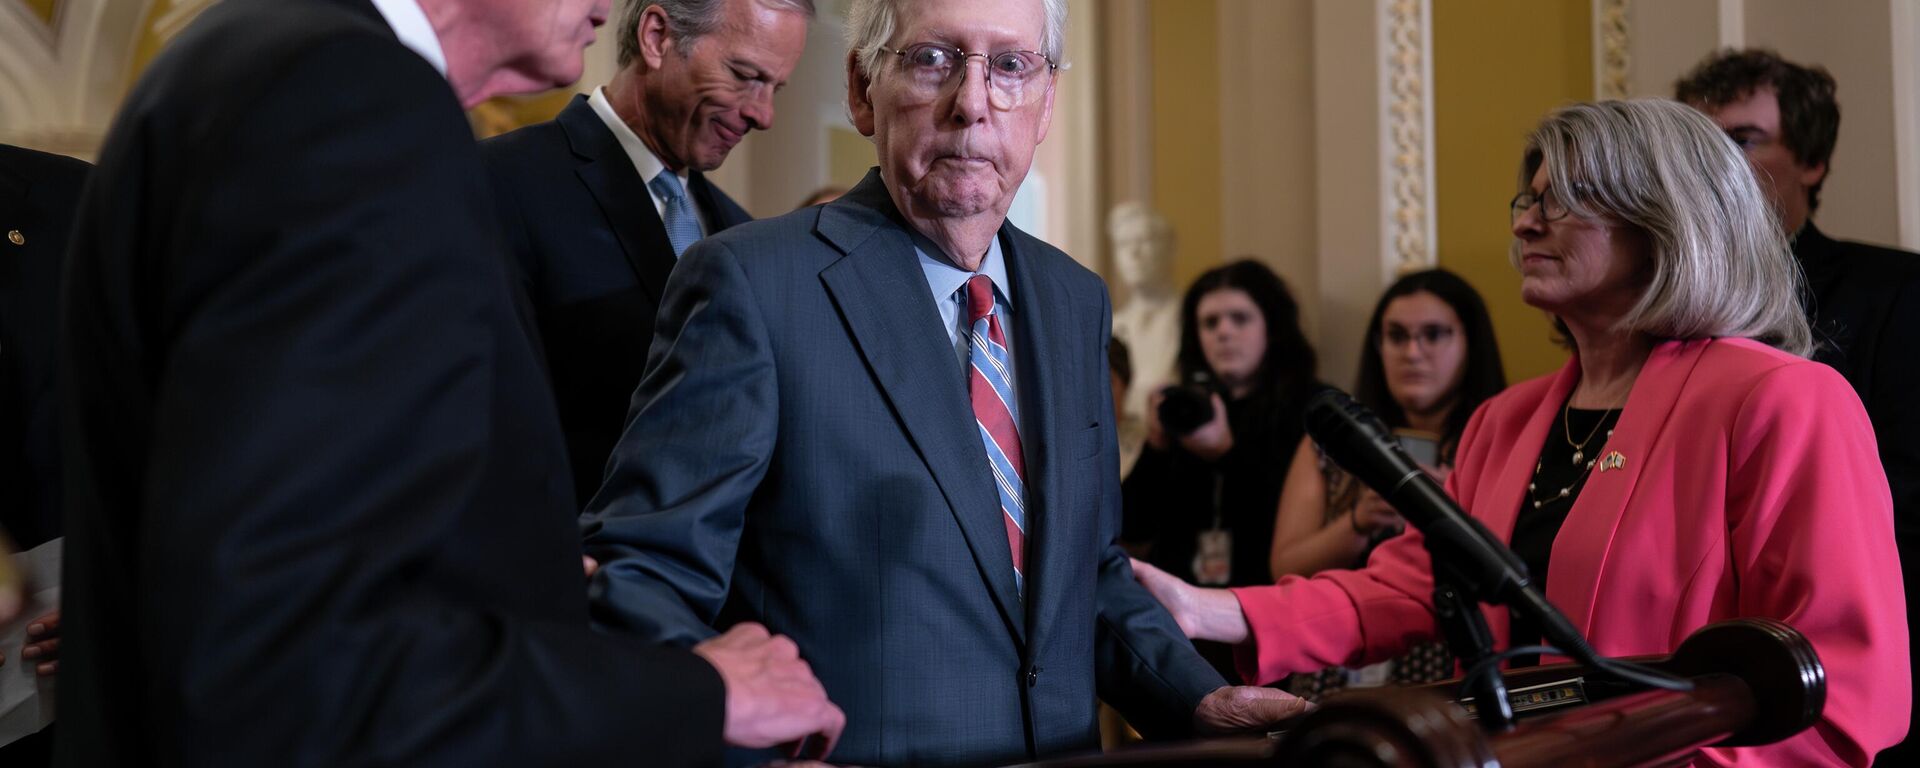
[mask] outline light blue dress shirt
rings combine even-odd
[[[959,364],[963,372],[969,369],[970,341],[964,286],[976,273],[961,268],[946,258],[944,251],[923,235],[910,230],[915,247],[915,252]],[[1018,343],[1012,331],[1011,290],[1000,240],[997,234],[992,240],[977,273],[988,276],[995,288],[995,312],[1007,340],[1009,378],[1014,384],[1017,403],[1018,381],[1014,350]]]

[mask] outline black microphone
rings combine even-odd
[[[1306,431],[1338,466],[1378,493],[1408,522],[1421,530],[1436,558],[1435,567],[1450,566],[1465,588],[1482,600],[1509,604],[1530,581],[1525,564],[1478,521],[1468,516],[1406,452],[1389,429],[1369,410],[1338,390],[1328,387],[1311,397],[1305,411]]]
[[[1409,455],[1377,416],[1339,390],[1327,386],[1310,398],[1305,411],[1305,428],[1324,452],[1341,468],[1378,493],[1424,535],[1437,585],[1445,580],[1460,589],[1464,598],[1507,606],[1532,617],[1542,630],[1543,637],[1575,660],[1633,682],[1652,687],[1688,691],[1692,683],[1627,662],[1601,657],[1568,619],[1532,586],[1525,563],[1477,520],[1467,515]],[[1445,624],[1444,607],[1435,605]]]

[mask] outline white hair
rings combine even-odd
[[[847,16],[846,33],[849,47],[856,55],[861,73],[870,79],[875,76],[880,48],[886,44],[896,31],[900,7],[910,0],[852,0]],[[1040,0],[1044,8],[1046,20],[1040,39],[1040,52],[1061,69],[1067,68],[1064,57],[1067,17],[1067,0]]]
[[[1519,191],[1527,191],[1536,172],[1543,166],[1558,199],[1575,215],[1619,220],[1646,233],[1652,245],[1646,291],[1616,328],[1671,339],[1718,337],[1751,338],[1804,358],[1814,344],[1800,301],[1804,279],[1779,223],[1746,158],[1708,117],[1681,103],[1659,98],[1573,104],[1552,112],[1529,136],[1519,177]],[[1516,240],[1511,256],[1518,265],[1520,245]]]

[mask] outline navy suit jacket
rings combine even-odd
[[[1008,225],[1000,233],[1015,302],[1013,336],[1030,499],[1025,598],[1016,591],[999,504],[969,403],[965,375],[939,319],[908,233],[876,172],[840,200],[708,237],[686,253],[669,282],[648,370],[602,489],[582,519],[589,552],[605,563],[590,587],[595,621],[648,640],[691,643],[737,621],[758,621],[793,638],[849,721],[834,760],[873,765],[1009,763],[1097,747],[1096,691],[1150,734],[1184,734],[1200,699],[1224,683],[1133,576],[1118,545],[1119,479],[1106,353],[1111,309],[1103,282],[1059,251]]]
[[[543,346],[567,442],[577,499],[585,502],[600,485],[608,457],[622,430],[631,397],[643,371],[661,293],[676,262],[663,222],[629,157],[583,95],[575,98],[553,121],[536,124],[482,142],[508,244],[515,256]],[[714,233],[751,220],[749,214],[697,171],[689,175],[688,190]]]
[[[153,63],[122,105],[84,196],[69,257],[59,357],[67,509],[58,753],[62,766],[255,766],[696,764],[720,757],[724,683],[697,655],[613,639],[589,627],[575,513],[552,396],[518,315],[484,170],[460,106],[445,78],[404,45],[366,0],[229,0],[206,9]]]

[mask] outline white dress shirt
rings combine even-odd
[[[374,6],[393,30],[401,43],[421,56],[443,76],[447,76],[447,63],[444,51],[430,22],[417,0],[371,0]]]

